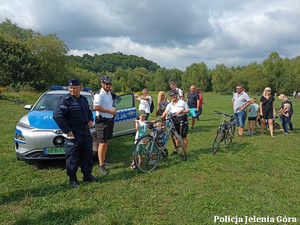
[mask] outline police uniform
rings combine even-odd
[[[66,161],[67,175],[71,176],[70,177],[70,182],[72,178],[76,178],[76,173],[79,165],[81,166],[81,170],[85,178],[91,177],[92,168],[93,166],[92,161],[93,157],[92,142],[92,137],[90,131],[88,127],[88,122],[93,120],[93,115],[91,110],[88,104],[87,98],[81,95],[77,98],[70,94],[64,96],[59,99],[58,104],[53,113],[53,118],[56,122],[60,129],[66,134],[72,131],[74,135],[74,139],[65,139]],[[73,83],[69,82],[69,86],[73,86],[80,85],[79,80],[73,78]],[[93,180],[86,180],[89,181],[95,181]]]

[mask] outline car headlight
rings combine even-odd
[[[15,139],[22,141],[25,141],[25,139],[23,135],[18,133],[15,133]]]
[[[17,125],[24,128],[29,129],[35,129],[35,128],[29,125],[19,121]]]

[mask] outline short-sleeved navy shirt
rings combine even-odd
[[[190,93],[192,92],[188,93],[188,107],[191,108],[197,108],[197,102],[199,99],[199,95],[196,91],[196,93]]]

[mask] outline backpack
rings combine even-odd
[[[154,109],[154,105],[152,96],[150,96],[152,100],[151,102],[150,109],[150,113],[152,113]]]

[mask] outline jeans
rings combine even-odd
[[[288,133],[288,124],[289,126],[291,131],[293,131],[293,125],[291,121],[291,118],[290,118],[283,116],[282,117],[282,125],[285,133]]]
[[[245,125],[246,116],[246,112],[244,109],[243,111],[236,113],[234,113],[234,115],[236,118],[235,120],[237,127],[242,127],[242,129]]]

